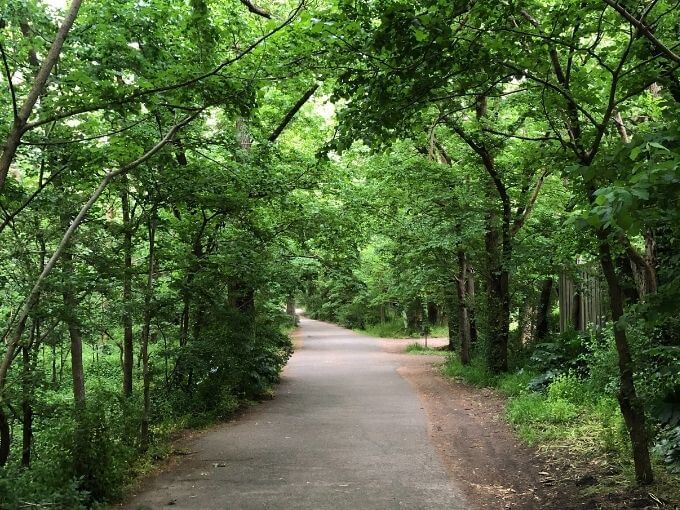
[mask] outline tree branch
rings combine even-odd
[[[277,127],[268,138],[269,142],[275,142],[276,140],[282,132],[292,120],[297,113],[316,91],[319,87],[319,84],[315,84],[303,94],[303,95],[288,112]]]
[[[12,80],[12,74],[9,67],[7,56],[4,49],[4,47],[0,42],[0,54],[1,52],[6,77],[8,81],[8,87],[11,94],[13,110],[13,116],[15,120],[18,118],[18,109],[16,97],[16,94]]]
[[[254,4],[249,0],[240,0],[243,5],[245,5],[250,12],[258,15],[268,19],[272,19],[272,16],[269,12],[262,8]]]
[[[17,316],[14,320],[16,324],[8,333],[10,337],[7,342],[4,356],[0,365],[0,400],[7,378],[7,374],[14,356],[15,351],[19,344],[25,328],[26,321],[34,306],[45,282],[57,263],[75,233],[93,206],[111,181],[116,177],[126,173],[147,161],[156,154],[167,144],[172,141],[177,132],[196,118],[199,113],[197,112],[176,123],[159,142],[137,159],[113,171],[107,172],[98,186],[76,216],[64,234],[57,247],[39,275],[29,295],[23,304]]]
[[[507,138],[511,138],[523,140],[528,141],[561,141],[558,137],[554,136],[550,136],[546,135],[541,137],[531,137],[498,131],[487,127],[483,127],[482,131]]]
[[[207,78],[217,75],[221,70],[238,61],[250,53],[263,42],[290,24],[294,20],[305,5],[305,0],[303,0],[285,21],[273,29],[256,40],[241,52],[232,58],[223,61],[213,69],[203,74],[184,81],[165,86],[156,87],[148,89],[144,89],[117,100],[89,105],[78,108],[49,117],[40,119],[25,125],[24,132],[46,124],[84,113],[92,112],[113,106],[122,104],[150,95],[174,90],[193,85]]]
[[[36,76],[23,105],[15,117],[13,125],[5,141],[0,158],[0,191],[4,186],[5,180],[29,118],[38,99],[42,93],[53,68],[57,61],[66,38],[77,16],[82,0],[72,0],[70,7],[45,59],[42,64]]]
[[[512,234],[513,236],[521,229],[533,210],[546,176],[548,175],[548,170],[544,170],[539,176],[539,177],[531,195],[524,209],[520,211],[519,214],[512,227]]]
[[[680,64],[680,56],[676,54],[668,47],[661,42],[652,32],[649,27],[626,10],[626,8],[614,0],[604,0],[602,1],[611,7],[616,11],[634,27],[657,48],[657,50],[664,54],[669,59],[679,64]]]

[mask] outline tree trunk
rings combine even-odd
[[[288,316],[292,318],[293,324],[297,326],[299,321],[298,317],[296,313],[296,305],[294,296],[288,296],[286,304],[286,312]]]
[[[501,233],[494,223],[492,214],[491,219],[485,239],[488,261],[487,275],[488,323],[489,336],[487,340],[487,363],[490,370],[494,373],[501,373],[507,371],[508,365],[507,361],[509,333],[509,276],[507,268],[503,262],[504,258],[501,246]]]
[[[11,429],[3,406],[0,404],[0,467],[5,466],[9,457],[11,440]]]
[[[53,388],[57,388],[57,380],[56,357],[56,344],[53,344],[51,348],[52,355],[51,378],[51,384]]]
[[[87,424],[84,419],[86,403],[85,381],[84,374],[82,336],[79,320],[77,315],[78,307],[78,302],[73,284],[69,279],[74,274],[73,265],[73,255],[71,251],[72,246],[69,246],[62,255],[63,273],[66,277],[63,282],[62,298],[63,298],[65,320],[69,334],[70,342],[72,384],[75,407],[74,417],[75,421],[74,440],[73,463],[75,475],[87,479],[88,475],[88,447],[87,442],[89,437]],[[66,219],[63,215],[62,222]]]
[[[32,383],[31,351],[29,346],[22,346],[22,361],[23,363],[22,372],[22,459],[21,463],[24,468],[30,467],[33,432],[33,411],[32,402],[33,394]],[[35,323],[32,327],[32,335],[35,335]]]
[[[468,268],[467,274],[466,289],[468,313],[470,329],[470,341],[471,347],[477,344],[478,334],[475,315],[475,283],[473,267],[468,263],[467,270]]]
[[[553,278],[547,278],[543,280],[539,301],[535,334],[535,341],[542,341],[548,336],[549,330],[549,316],[552,299],[552,292],[554,283]]]
[[[444,295],[448,332],[448,343],[447,350],[454,352],[457,350],[457,340],[459,331],[458,320],[457,291],[457,283],[454,276],[447,284],[444,289]]]
[[[144,318],[141,339],[141,352],[143,383],[143,409],[140,434],[140,444],[142,451],[147,451],[149,446],[150,402],[150,376],[148,347],[149,341],[152,316],[152,298],[154,290],[155,268],[155,238],[157,218],[155,208],[151,214],[148,225],[149,245],[149,253],[147,283],[145,291],[144,306]]]
[[[412,335],[416,333],[420,333],[422,324],[422,304],[419,298],[415,300],[410,301],[404,310],[404,323],[407,335]]]
[[[598,229],[600,263],[607,282],[608,287],[616,347],[618,355],[620,377],[618,399],[621,411],[630,436],[632,447],[636,478],[639,483],[648,484],[653,482],[653,473],[651,464],[644,408],[636,393],[634,382],[634,366],[624,324],[619,322],[624,314],[624,294],[615,271],[615,267],[606,230]]]
[[[458,253],[458,259],[459,271],[457,281],[457,287],[459,318],[460,342],[460,359],[462,364],[466,365],[470,363],[470,328],[468,312],[466,291],[467,273],[467,258],[465,252],[461,250]]]
[[[437,325],[439,322],[439,311],[436,303],[432,302],[427,302],[427,315],[429,324],[433,326]]]
[[[180,328],[180,335],[179,339],[180,347],[185,347],[188,342],[190,319],[190,305],[189,292],[183,292],[183,309],[181,317]]]
[[[122,177],[123,183],[123,189],[121,195],[123,223],[123,256],[124,260],[123,275],[123,314],[122,318],[123,328],[123,396],[130,397],[133,391],[133,369],[134,365],[133,324],[131,308],[132,304],[132,246],[133,242],[131,218],[130,215],[130,203],[128,178],[126,175]]]
[[[62,294],[64,306],[65,321],[69,332],[71,357],[72,363],[71,367],[73,388],[73,394],[76,406],[78,412],[84,408],[85,402],[85,390],[83,358],[82,337],[81,329],[77,315],[78,303],[72,283],[67,280],[65,280]],[[63,260],[64,274],[69,275],[73,275],[73,257],[72,252],[68,251],[63,254]]]
[[[513,345],[518,351],[522,349],[530,342],[534,335],[536,311],[533,297],[527,297],[521,308],[519,323],[519,332],[517,345]]]

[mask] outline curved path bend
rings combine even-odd
[[[285,370],[275,399],[257,406],[232,423],[225,424],[192,440],[187,447],[190,453],[175,466],[149,480],[125,507],[129,510],[154,509],[308,509],[312,510],[435,509],[460,510],[467,508],[460,493],[451,483],[434,447],[429,443],[425,411],[413,387],[398,374],[395,357],[381,350],[376,340],[330,324],[303,318],[298,338],[302,341]]]

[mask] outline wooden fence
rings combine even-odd
[[[591,323],[597,327],[602,326],[608,317],[606,306],[606,294],[603,290],[603,283],[599,272],[584,264],[577,272],[573,279],[565,270],[560,274],[558,287],[559,305],[560,333],[572,328],[583,332]]]

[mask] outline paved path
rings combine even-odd
[[[301,322],[302,348],[295,353],[285,371],[275,399],[258,406],[233,423],[226,424],[194,440],[189,449],[193,453],[175,467],[151,480],[126,508],[130,510],[145,509],[308,509],[312,510],[435,509],[460,510],[467,508],[458,491],[451,485],[433,446],[428,441],[426,417],[419,399],[412,387],[397,374],[395,356],[381,351],[376,339],[361,336],[343,328],[303,318]]]

